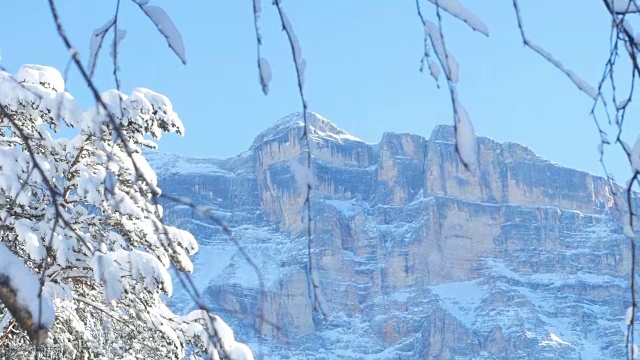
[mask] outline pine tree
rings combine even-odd
[[[197,252],[197,243],[190,233],[162,224],[162,207],[156,202],[160,193],[155,174],[142,154],[141,148],[153,148],[163,132],[184,134],[182,122],[166,97],[147,89],[134,89],[129,96],[114,90],[103,93],[101,104],[85,112],[66,90],[64,80],[56,69],[37,65],[24,65],[15,76],[0,71],[0,307],[0,357],[31,358],[37,351],[45,358],[71,359],[76,358],[181,358],[189,346],[198,353],[233,358],[252,358],[247,346],[235,342],[231,329],[219,318],[199,309],[184,317],[174,315],[161,301],[161,293],[172,295],[172,280],[167,270],[171,264],[179,271],[192,272],[193,266],[189,256]]]

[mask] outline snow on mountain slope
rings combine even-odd
[[[257,137],[249,151],[230,159],[193,159],[167,154],[150,154],[150,163],[156,170],[164,193],[193,199],[230,225],[236,239],[244,246],[263,275],[264,287],[260,292],[257,275],[216,225],[185,207],[167,203],[165,220],[192,232],[202,246],[196,257],[194,277],[207,303],[233,326],[238,338],[266,358],[375,359],[527,359],[532,358],[595,359],[624,357],[624,310],[629,306],[628,281],[630,257],[626,240],[615,220],[614,194],[605,179],[548,162],[524,146],[478,137],[478,168],[472,172],[465,170],[455,154],[452,126],[438,126],[429,139],[417,135],[386,133],[379,144],[366,144],[315,113],[309,115],[313,136],[312,259],[328,319],[312,311],[305,232],[304,189],[290,167],[291,162],[304,163],[301,114],[288,115]],[[180,312],[194,306],[178,286],[169,304]]]

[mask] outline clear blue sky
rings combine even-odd
[[[124,91],[137,87],[146,87],[168,95],[186,125],[186,137],[167,136],[160,143],[160,150],[204,157],[229,157],[246,150],[258,133],[286,114],[300,110],[289,49],[270,0],[263,0],[262,31],[264,56],[270,61],[274,75],[269,96],[262,95],[258,81],[251,1],[215,1],[187,2],[151,0],[168,12],[182,33],[186,45],[187,65],[182,66],[152,25],[130,1],[122,1],[121,27],[128,30],[120,55]],[[384,131],[411,132],[428,137],[435,124],[452,123],[449,97],[445,87],[438,90],[430,76],[418,72],[422,48],[423,32],[416,14],[414,1],[371,1],[357,0],[291,1],[283,2],[302,45],[303,56],[307,60],[306,89],[311,110],[322,114],[353,134],[369,142],[377,142]],[[597,151],[598,135],[589,114],[592,102],[561,73],[522,45],[517,30],[511,1],[491,2],[491,6],[476,1],[462,1],[488,24],[491,36],[487,39],[446,15],[444,25],[447,46],[460,62],[459,92],[478,133],[498,140],[524,143],[542,156],[560,164],[601,174]],[[524,20],[530,37],[593,85],[600,78],[608,50],[609,20],[600,2],[538,0],[522,2]],[[2,65],[14,72],[22,63],[36,63],[64,68],[69,57],[57,35],[45,1],[24,0],[5,3],[0,24]],[[115,1],[58,0],[63,21],[74,43],[86,60],[90,33],[109,19],[115,7]],[[619,181],[630,173],[626,161],[618,150],[611,149],[607,162]],[[97,85],[103,90],[114,87],[107,52],[102,52]],[[70,91],[88,106],[91,98],[74,71],[70,76]],[[632,144],[640,128],[636,125],[628,128],[627,141]],[[432,5],[426,3],[425,11],[430,17],[434,14]]]

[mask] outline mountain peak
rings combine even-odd
[[[432,141],[455,142],[455,129],[453,125],[443,124],[434,127],[429,140]]]
[[[467,358],[484,359],[528,357],[541,359],[624,358],[623,300],[629,286],[630,260],[622,228],[615,220],[624,211],[624,188],[602,178],[546,162],[521,145],[497,142],[485,137],[477,137],[478,167],[470,171],[462,166],[453,143],[455,137],[453,125],[435,126],[430,141],[419,135],[386,133],[378,145],[344,139],[350,135],[319,115],[310,112],[307,117],[313,158],[309,169],[300,139],[304,130],[303,114],[297,113],[282,118],[260,136],[248,156],[216,161],[172,159],[160,154],[158,174],[164,192],[178,198],[193,199],[198,206],[206,206],[217,219],[196,216],[185,206],[166,206],[165,219],[194,233],[203,242],[194,267],[207,270],[196,278],[202,287],[216,290],[202,292],[207,305],[228,309],[219,315],[233,319],[246,338],[260,339],[266,358],[335,358],[337,353],[352,358]],[[312,308],[316,299],[306,290],[313,279],[300,263],[309,252],[322,268],[320,294],[324,294],[333,315],[319,328]],[[264,318],[274,319],[281,330],[243,322],[237,316],[247,309],[254,309],[262,292],[269,292],[269,306],[264,307]],[[222,220],[250,252],[254,264],[260,264],[261,283],[248,262],[236,260],[241,255],[216,224]],[[195,306],[186,291],[179,289],[168,301],[181,313]],[[313,182],[313,242],[306,242],[308,183]]]
[[[321,115],[313,112],[307,112],[307,121],[309,128],[310,136],[317,138],[322,138],[334,140],[339,142],[346,141],[357,141],[362,142],[362,140],[352,135]],[[302,112],[295,112],[281,118],[272,126],[258,135],[254,141],[254,145],[279,136],[283,134],[287,133],[293,129],[300,129],[301,132],[304,127],[304,117]]]

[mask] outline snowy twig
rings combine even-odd
[[[261,53],[262,37],[259,30],[259,22],[260,14],[262,10],[261,5],[261,0],[253,0],[253,8],[254,28],[256,37],[257,63],[258,68],[259,72],[259,80],[263,93],[267,96],[269,89],[269,84],[271,80],[272,76],[271,69],[269,64],[267,60],[261,57]]]
[[[148,1],[140,1],[132,0],[151,21],[166,40],[168,45],[171,49],[181,61],[185,66],[187,61],[186,59],[184,44],[180,33],[171,19],[163,9],[157,6],[147,4]]]
[[[463,22],[467,24],[472,30],[479,32],[488,37],[489,36],[489,32],[488,28],[479,17],[477,17],[474,13],[467,9],[458,2],[458,0],[427,0],[436,5],[437,9],[442,9],[454,17]]]
[[[108,315],[113,319],[126,325],[129,323],[125,319],[121,318],[118,314],[112,311],[101,304],[90,300],[82,296],[75,295],[73,298],[76,300],[86,304]],[[132,330],[136,330],[133,327]]]
[[[118,74],[119,67],[118,62],[118,51],[119,43],[121,39],[120,31],[122,31],[118,29],[118,19],[120,8],[120,0],[116,0],[116,8],[114,18],[114,34],[112,46],[112,52],[113,70],[113,74],[117,90],[120,92],[121,86],[120,80]]]
[[[476,146],[475,137],[472,124],[465,109],[459,101],[455,84],[458,82],[458,64],[452,54],[447,50],[444,38],[444,33],[442,27],[442,19],[440,11],[441,6],[438,0],[435,0],[436,10],[436,14],[438,21],[437,26],[423,17],[419,1],[415,1],[419,17],[424,27],[425,34],[430,40],[437,59],[445,75],[452,105],[454,120],[454,128],[456,139],[455,144],[456,148],[456,152],[464,168],[468,170],[476,166]],[[432,76],[436,77],[432,68]]]
[[[39,287],[38,306],[39,310],[38,323],[42,323],[43,305],[43,293],[45,282],[46,273],[50,265],[49,260],[48,254],[44,258],[40,276]],[[54,220],[47,244],[45,244],[45,251],[48,252],[51,248],[52,241],[56,233],[57,228],[59,220],[57,216]],[[36,359],[38,358],[40,351],[41,341],[44,340],[37,336],[36,341]]]
[[[597,90],[594,89],[572,71],[566,68],[549,53],[542,48],[532,43],[525,34],[518,0],[513,0],[513,4],[521,37],[525,45],[544,58],[570,78],[575,85],[594,100],[594,104],[591,110],[591,115],[599,133],[600,142],[598,148],[601,165],[608,180],[609,188],[612,192],[615,206],[619,208],[616,191],[613,186],[614,180],[607,170],[604,160],[604,146],[611,144],[606,133],[601,127],[595,112],[598,101],[602,102],[611,125],[607,103],[602,93],[604,82],[608,79],[611,86],[613,105],[615,109],[615,124],[618,129],[615,141],[625,153],[635,173],[629,182],[626,190],[628,218],[626,222],[629,229],[627,235],[630,241],[631,261],[630,290],[631,300],[630,315],[627,320],[627,332],[625,340],[625,345],[628,359],[635,358],[634,349],[635,311],[637,307],[635,293],[636,245],[633,230],[634,217],[633,198],[633,184],[638,182],[638,171],[634,166],[631,150],[621,139],[623,125],[627,108],[631,101],[635,87],[635,79],[640,73],[636,52],[640,50],[635,37],[626,25],[624,17],[629,12],[615,10],[609,0],[603,0],[605,6],[612,17],[611,48],[601,79],[598,84]],[[624,40],[632,67],[630,92],[622,103],[616,100],[617,91],[614,73],[616,61],[618,54],[618,43],[620,39]],[[631,7],[631,1],[626,5]]]
[[[307,169],[311,173],[312,162],[312,158],[310,142],[310,126],[307,115],[308,107],[303,88],[304,86],[304,73],[306,66],[306,61],[302,58],[300,45],[290,22],[281,5],[281,0],[274,0],[273,3],[277,10],[282,27],[287,37],[289,43],[293,61],[295,68],[299,95],[302,105],[304,128],[302,137],[302,141],[305,143],[307,155]],[[309,181],[306,188],[306,195],[305,202],[307,209],[307,248],[309,280],[314,305],[313,309],[319,311],[325,319],[327,315],[318,299],[319,284],[316,281],[314,274],[313,261],[311,251],[312,228],[311,207],[311,195],[312,187]]]
[[[90,43],[90,51],[88,63],[87,68],[89,75],[92,78],[95,72],[97,65],[98,56],[106,35],[110,29],[114,26],[116,19],[112,18],[100,28],[96,29],[92,35]]]
[[[456,88],[453,82],[458,80],[453,77],[457,78],[457,74],[452,73],[450,57],[452,57],[447,50],[444,38],[444,34],[442,26],[442,18],[440,12],[440,6],[438,0],[436,0],[436,11],[438,22],[439,37],[441,41],[445,60],[441,65],[446,64],[445,73],[452,103],[452,106],[454,114],[454,129],[456,136],[456,151],[462,162],[464,167],[469,171],[472,159],[467,156],[465,157],[461,147],[466,145],[461,140],[459,135],[463,130],[460,125],[462,119],[461,116],[466,112],[459,103]],[[466,147],[473,146],[475,149],[475,143]],[[471,136],[473,136],[473,132],[471,132]]]
[[[420,63],[420,72],[424,71],[425,63],[429,68],[430,73],[436,84],[437,88],[441,87],[440,86],[438,81],[439,75],[439,70],[437,64],[433,63],[429,56],[431,56],[429,46],[429,37],[426,31],[422,31],[424,32],[423,39],[423,52]],[[424,16],[422,12],[420,4],[420,0],[416,0],[417,13],[422,25],[422,29],[424,30],[427,24]]]
[[[633,204],[634,197],[633,186],[639,183],[638,179],[640,174],[639,159],[640,141],[636,140],[632,150],[622,139],[623,127],[628,107],[632,100],[635,88],[636,77],[640,76],[640,68],[637,57],[640,47],[626,18],[629,15],[636,12],[638,6],[635,0],[626,2],[620,1],[603,0],[604,5],[611,17],[610,52],[599,87],[600,92],[602,85],[607,79],[611,87],[611,96],[615,113],[615,119],[614,124],[617,128],[617,133],[615,141],[626,155],[634,174],[627,184],[627,214],[628,218],[624,219],[625,225],[625,233],[630,240],[631,262],[630,288],[631,296],[631,304],[627,316],[627,332],[625,342],[627,359],[635,358],[635,313],[637,306],[635,291],[636,285],[635,277],[636,269],[636,237],[633,228],[635,215]],[[620,43],[623,47],[631,64],[630,84],[629,91],[621,102],[617,100],[617,90],[614,72],[616,68],[616,61],[619,56]],[[595,111],[596,102],[592,111],[592,116],[600,132],[602,133]],[[602,103],[605,108],[605,112],[610,120],[607,104],[602,96]],[[602,149],[604,142],[601,137],[600,149]],[[604,151],[600,150],[601,160]]]
[[[517,24],[520,32],[521,38],[525,46],[529,48],[538,54],[566,75],[578,88],[580,90],[595,100],[597,99],[598,95],[597,91],[589,84],[571,70],[567,68],[550,53],[543,48],[536,44],[532,43],[526,35],[524,28],[519,5],[518,0],[513,0],[513,5],[517,20]]]
[[[628,222],[630,231],[627,235],[630,241],[631,255],[631,273],[630,277],[631,297],[632,302],[631,307],[631,315],[627,325],[627,333],[625,342],[627,353],[627,358],[632,359],[636,357],[633,355],[634,347],[635,313],[636,308],[635,283],[636,255],[636,249],[635,236],[633,232],[633,223],[634,217],[633,202],[633,194],[632,187],[633,183],[637,181],[640,174],[638,171],[635,171],[633,176],[629,182],[627,190],[628,216]]]

